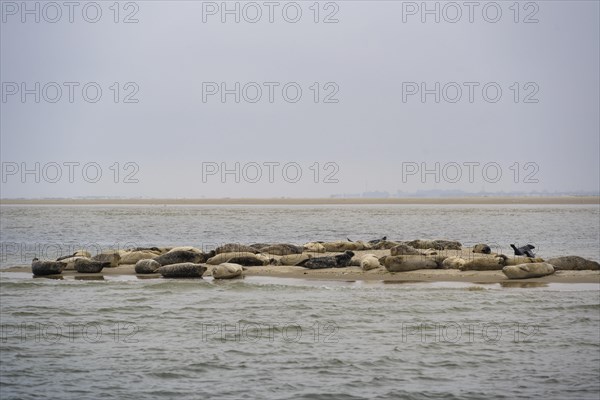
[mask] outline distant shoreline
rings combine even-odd
[[[579,204],[600,205],[600,196],[551,196],[529,197],[507,197],[494,196],[490,197],[467,197],[445,198],[387,198],[383,199],[375,198],[232,198],[210,199],[0,199],[0,205],[380,205],[412,204],[419,205],[430,204],[434,205],[503,204]]]

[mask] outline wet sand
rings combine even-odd
[[[379,281],[404,283],[413,282],[452,282],[516,284],[517,282],[526,283],[593,283],[600,284],[600,271],[557,271],[553,274],[545,277],[525,279],[514,279],[510,280],[500,271],[463,271],[452,269],[425,269],[407,272],[389,273],[384,267],[369,271],[364,271],[359,267],[351,267],[330,269],[312,270],[301,267],[289,266],[274,266],[270,265],[259,267],[245,267],[244,275],[250,277],[262,277],[287,278],[332,281]],[[101,273],[93,274],[85,274],[70,270],[63,271],[63,276],[78,279],[100,279],[105,276],[135,276],[134,265],[122,265],[116,268],[105,268]],[[31,268],[27,266],[17,266],[0,270],[4,273],[31,273]],[[150,274],[148,275],[136,275],[140,278],[159,278],[160,274]],[[204,276],[211,276],[212,267],[207,265],[208,269]]]

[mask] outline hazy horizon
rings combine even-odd
[[[474,199],[497,198],[513,198],[517,199],[536,198],[559,198],[563,197],[568,198],[600,198],[600,193],[588,192],[532,192],[528,193],[496,192],[474,193],[465,192],[457,193],[425,193],[421,192],[409,193],[402,195],[386,193],[382,195],[364,195],[349,193],[351,194],[333,194],[328,196],[314,197],[265,196],[267,197],[254,196],[238,197],[209,197],[205,196],[197,197],[162,197],[140,196],[135,197],[117,196],[76,196],[72,197],[50,196],[46,197],[42,196],[36,197],[1,197],[0,201],[23,200],[131,200],[237,200],[356,200],[371,200],[375,201],[384,200],[408,200],[413,199],[417,200],[436,199]]]

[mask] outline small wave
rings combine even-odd
[[[191,376],[187,373],[178,373],[170,371],[160,371],[156,372],[151,372],[146,374],[150,377],[161,379],[173,379],[190,378]]]

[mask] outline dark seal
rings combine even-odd
[[[67,264],[63,262],[58,261],[40,260],[35,257],[32,261],[32,273],[37,276],[52,275],[57,275],[62,273]]]
[[[227,263],[231,263],[238,264],[244,266],[262,266],[264,265],[263,261],[255,257],[245,256],[239,256],[237,257],[232,257],[231,259],[227,260]]]
[[[514,244],[510,244],[510,245],[514,251],[514,255],[526,256],[531,258],[535,257],[535,255],[531,250],[535,249],[534,245],[528,244],[519,248],[517,248]]]
[[[215,249],[215,253],[218,254],[224,253],[245,252],[256,253],[260,251],[254,247],[236,243],[229,243],[218,247]]]
[[[90,260],[90,259],[82,258],[75,260],[74,266],[76,271],[80,273],[97,273],[101,272],[104,267],[110,267],[110,261],[106,261],[106,262]]]
[[[153,259],[163,266],[174,264],[183,263],[196,263],[205,262],[203,255],[193,251],[183,250],[178,250],[169,252],[154,258]]]
[[[369,244],[372,245],[376,245],[380,243],[381,242],[387,241],[387,236],[385,236],[380,239],[377,239],[368,241]]]
[[[189,263],[178,263],[165,266],[158,268],[157,272],[161,274],[164,278],[202,278],[202,276],[207,269],[206,267],[199,264]]]
[[[351,260],[355,253],[351,251],[345,251],[345,253],[334,256],[318,257],[314,257],[307,260],[302,266],[309,269],[341,268],[347,267],[350,263]]]

